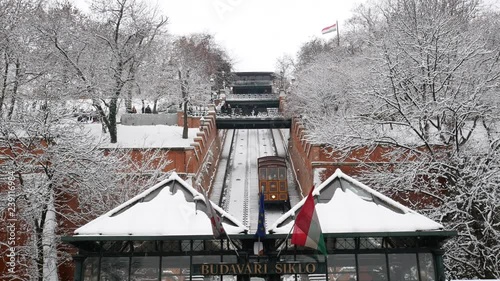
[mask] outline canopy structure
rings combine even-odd
[[[403,280],[427,281],[444,279],[442,242],[456,233],[444,230],[442,225],[404,206],[337,170],[332,176],[313,190],[316,209],[324,236],[327,254],[320,256],[316,250],[291,244],[289,234],[292,229],[296,215],[303,206],[305,198],[273,222],[267,221],[268,228],[265,236],[259,238],[244,225],[217,205],[206,201],[202,194],[174,173],[168,178],[76,230],[73,236],[62,238],[78,248],[78,254],[74,256],[75,264],[75,280],[209,280],[219,275],[219,280],[246,281],[251,277],[263,278],[267,281],[292,280],[380,281]],[[222,223],[228,235],[214,239],[208,202],[222,219]]]
[[[124,203],[76,230],[74,237],[89,238],[93,236],[102,237],[108,236],[116,238],[120,237],[143,236],[180,236],[184,235],[199,236],[212,236],[212,227],[204,196],[182,179],[174,172],[169,178],[157,184]],[[231,235],[244,233],[248,230],[244,225],[215,204],[210,202],[214,209],[223,220],[223,225],[227,233]]]
[[[337,234],[342,233],[407,233],[412,232],[416,234],[428,231],[434,232],[444,230],[442,225],[404,206],[390,198],[376,191],[345,174],[338,168],[335,173],[312,191],[317,201],[315,206],[323,233]],[[269,233],[284,234],[289,233],[294,223],[294,218],[305,202],[305,198],[281,217],[268,229]]]

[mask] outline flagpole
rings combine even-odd
[[[336,22],[337,37],[337,44],[339,48],[340,45],[340,41],[339,32],[338,19]]]
[[[237,247],[236,246],[233,242],[229,236],[227,232],[226,233],[225,232],[226,236],[228,239],[230,243],[234,248],[234,250],[238,258],[240,257],[237,251]]]
[[[221,247],[222,249],[223,244],[221,235],[225,235],[227,237],[230,243],[234,248],[234,250],[237,256],[240,257],[237,251],[237,248],[229,236],[229,235],[224,229],[222,225],[222,219],[217,215],[215,210],[213,210],[213,208],[207,194],[206,190],[202,189],[203,190],[203,194],[208,211],[210,214],[211,219],[212,223],[212,229],[214,234],[214,238],[220,238],[221,240]],[[214,217],[217,216],[218,218],[218,222],[220,225],[220,227],[217,227],[214,221],[216,220],[212,217]],[[216,233],[214,229],[217,229],[217,237],[215,237]]]
[[[285,239],[285,243],[287,246],[287,242],[288,238],[294,227],[294,226],[290,228],[290,230]],[[281,248],[278,253],[277,256],[278,259],[280,256],[280,254],[283,248]]]

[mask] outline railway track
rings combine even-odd
[[[218,174],[218,178],[224,177],[222,187],[215,186],[214,193],[217,193],[217,188],[221,188],[220,195],[220,206],[247,226],[250,232],[256,232],[258,223],[258,181],[257,158],[264,156],[270,156],[282,154],[284,145],[281,138],[276,137],[277,134],[270,129],[242,129],[238,130],[228,130],[223,147],[223,161],[219,162]],[[283,214],[284,209],[280,208],[270,208],[266,207],[266,223],[273,223],[277,218]],[[213,197],[213,201],[218,199]],[[229,144],[225,142],[232,142]]]

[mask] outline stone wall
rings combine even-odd
[[[151,114],[146,114],[136,113],[134,114],[128,113],[121,115],[120,121],[122,125],[134,126],[149,125],[176,125],[178,122],[177,117],[177,113],[173,113]]]

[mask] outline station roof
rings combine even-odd
[[[316,202],[315,207],[323,233],[404,233],[434,231],[443,231],[442,225],[406,207],[386,196],[376,191],[345,174],[338,168],[335,173],[320,185],[316,186],[313,192]],[[306,199],[304,198],[283,215],[268,229],[268,233],[287,234],[293,226],[295,217],[302,207]]]
[[[75,237],[96,237],[111,236],[115,237],[132,236],[180,236],[184,235],[199,236],[212,235],[212,225],[208,215],[207,206],[203,194],[198,191],[181,178],[174,172],[171,176],[103,215],[74,231]],[[229,234],[238,234],[249,231],[244,225],[215,204],[210,202],[215,210],[222,219],[225,231]]]
[[[204,236],[208,237],[212,235],[212,227],[203,195],[174,173],[169,178],[159,183],[96,219],[77,229],[73,238],[99,238],[111,237],[121,239],[118,237],[159,237]],[[380,233],[392,234],[408,233],[445,232],[442,225],[408,208],[346,175],[338,169],[329,179],[317,186],[313,192],[316,200],[315,208],[324,234],[349,234],[348,236],[359,234]],[[305,202],[305,198],[274,222],[267,222],[269,234],[288,234],[293,226],[295,217]],[[227,233],[231,235],[245,235],[249,229],[214,203],[210,202],[215,210],[223,218],[223,225]]]

